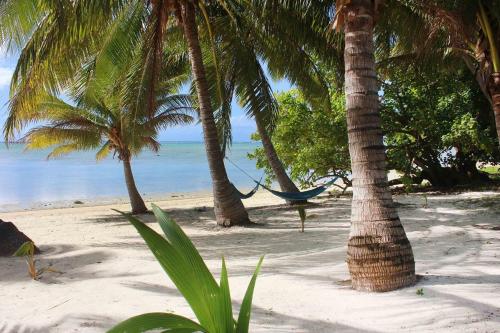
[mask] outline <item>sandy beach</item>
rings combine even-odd
[[[255,226],[223,229],[216,226],[211,206],[212,200],[209,194],[186,195],[155,202],[172,216],[193,240],[212,271],[219,277],[221,255],[226,257],[234,306],[237,310],[259,256],[265,255],[262,272],[257,282],[251,325],[251,332],[500,332],[500,198],[500,192],[473,192],[449,195],[403,195],[395,197],[403,224],[413,247],[420,281],[415,286],[383,294],[358,292],[350,289],[345,255],[349,229],[350,199],[320,196],[307,211],[306,233],[299,233],[299,219],[296,211],[283,205],[278,199],[262,191],[245,202]],[[2,220],[15,222],[18,228],[34,240],[43,252],[38,258],[38,267],[50,266],[62,273],[45,272],[40,281],[32,281],[27,275],[26,266],[22,258],[0,258],[0,333],[55,332],[102,332],[128,317],[147,312],[166,311],[194,317],[189,308],[131,225],[111,209],[129,210],[128,205],[115,204],[23,211],[1,213]],[[152,215],[143,215],[142,219],[159,231]],[[423,295],[416,294],[421,287]]]

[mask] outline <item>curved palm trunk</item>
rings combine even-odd
[[[375,291],[389,291],[413,284],[416,280],[413,253],[395,208],[387,181],[385,152],[380,122],[377,75],[375,69],[373,37],[373,5],[371,0],[352,0],[346,9],[344,28],[345,32],[345,84],[348,130],[349,150],[351,159],[353,192],[350,234],[348,244],[347,261],[352,280],[352,287],[358,290]]]
[[[123,159],[124,174],[127,188],[129,196],[132,209],[132,214],[139,214],[147,212],[147,208],[140,194],[137,189],[133,175],[131,166],[130,159]]]
[[[489,88],[491,94],[492,104],[495,120],[497,135],[500,146],[500,73],[492,73],[490,77]]]
[[[279,184],[282,191],[295,193],[300,192],[296,186],[291,180],[287,174],[285,169],[277,154],[270,138],[265,127],[262,123],[261,118],[255,115],[256,126],[262,142],[265,154],[277,180]],[[302,204],[308,201],[304,201],[294,202],[286,201],[290,204],[300,203]]]
[[[209,93],[198,35],[195,19],[195,6],[191,1],[186,1],[182,4],[183,8],[183,19],[184,33],[187,40],[192,71],[198,96],[199,108],[204,137],[205,147],[213,185],[214,207],[217,223],[222,226],[240,225],[249,223],[248,215],[242,202],[238,195],[229,181],[223,161],[223,157],[218,140],[218,135],[211,105]]]

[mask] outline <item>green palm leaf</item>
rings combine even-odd
[[[261,265],[263,261],[264,257],[262,256],[259,261],[256,268],[251,280],[247,288],[240,310],[236,329],[236,333],[248,333],[253,295],[255,287],[256,280],[260,270]]]
[[[232,305],[231,301],[227,270],[224,258],[222,258],[222,266],[220,282],[220,293],[218,307],[220,311],[220,315],[221,331],[226,332],[234,332],[235,327],[232,312]]]
[[[108,331],[108,333],[141,333],[156,330],[154,331],[162,330],[162,332],[175,333],[207,332],[208,331],[195,322],[187,318],[169,313],[147,313],[130,318],[117,325]]]
[[[220,284],[219,286],[191,241],[178,225],[171,219],[158,207],[153,204],[153,211],[166,237],[165,239],[149,227],[134,217],[123,213],[138,231],[162,267],[189,304],[200,323],[196,330],[203,332],[218,333],[233,333],[238,326],[238,332],[244,333],[248,332],[252,299],[255,283],[263,258],[261,258],[243,300],[239,318],[240,323],[234,322],[227,270],[224,258],[222,262]],[[111,332],[138,332],[142,329],[158,329],[157,323],[170,320],[165,314],[149,314],[135,317],[115,327]],[[194,332],[189,330],[194,326],[183,326],[180,323],[178,327],[170,327],[163,332]],[[184,318],[174,317],[183,323]],[[148,318],[155,322],[149,324]],[[151,326],[145,327],[146,323]]]
[[[134,217],[125,215],[142,236],[162,267],[180,292],[189,304],[201,324],[210,331],[214,331],[216,325],[214,320],[215,318],[213,311],[210,307],[210,303],[215,302],[219,292],[218,287],[212,276],[208,278],[204,274],[200,276],[195,274],[195,271],[199,272],[204,270],[196,265],[196,259],[192,259],[195,255],[188,250],[189,255],[183,253],[177,248],[150,228]],[[176,239],[176,245],[180,242],[183,249],[189,249],[193,244],[187,244],[182,241],[183,235],[176,234],[176,230],[169,231],[171,238]],[[157,218],[161,218],[164,222],[168,219],[162,211],[158,216],[158,209],[156,209]]]

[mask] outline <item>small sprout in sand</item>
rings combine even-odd
[[[20,257],[25,257],[28,267],[28,272],[31,277],[33,280],[37,280],[38,276],[35,264],[34,254],[35,252],[35,247],[33,242],[32,241],[28,241],[24,243],[23,243],[14,254],[13,256]]]
[[[62,273],[50,267],[45,267],[38,270],[36,268],[36,260],[34,259],[35,249],[35,244],[31,241],[27,241],[20,246],[13,256],[20,257],[25,257],[28,267],[28,272],[30,277],[34,280],[38,280],[44,272],[49,272]]]
[[[418,290],[417,288],[416,294],[420,296],[423,296],[424,295],[424,291],[423,288],[419,288]]]
[[[307,217],[306,215],[306,211],[304,207],[302,206],[301,206],[297,207],[297,208],[301,221],[301,232],[304,232],[304,227],[305,221]]]
[[[424,208],[428,208],[428,200],[427,195],[424,194],[423,196],[424,200],[424,204],[421,206]]]

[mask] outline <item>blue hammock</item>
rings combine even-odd
[[[260,182],[254,181],[257,183],[255,187],[249,192],[245,194],[241,192],[231,183],[231,184],[236,192],[240,198],[241,199],[247,199],[253,196],[257,191],[260,185]]]
[[[322,193],[340,177],[335,177],[330,181],[320,186],[313,189],[301,192],[281,192],[273,190],[259,182],[254,181],[259,185],[276,196],[288,201],[304,201],[310,199],[319,195]]]

